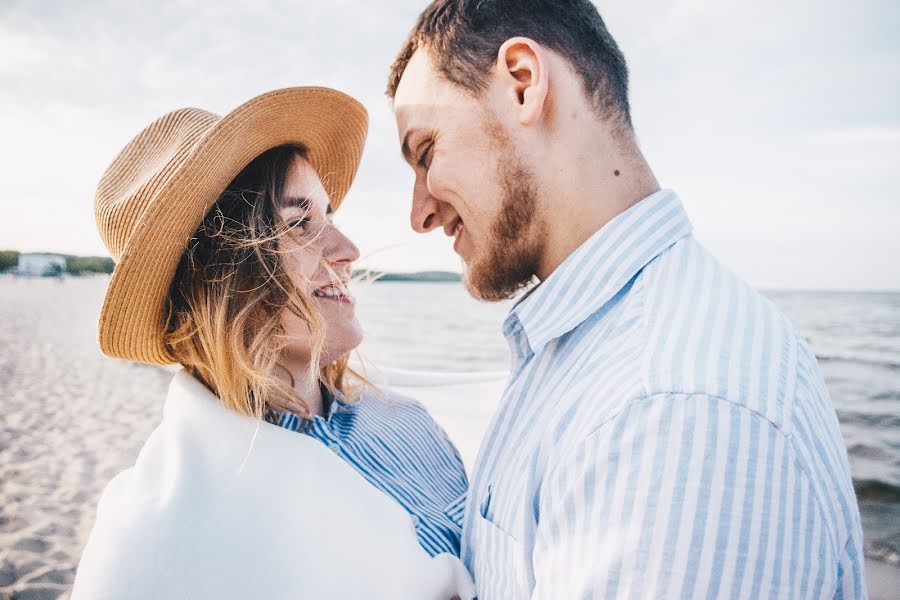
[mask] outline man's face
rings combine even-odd
[[[435,70],[426,50],[418,50],[408,63],[394,98],[394,108],[403,155],[415,172],[411,220],[412,229],[424,234],[441,226],[445,234],[454,238],[454,248],[466,265],[465,283],[472,296],[486,300],[505,300],[530,281],[537,271],[541,255],[541,217],[538,213],[538,193],[533,173],[513,145],[510,135],[500,123],[489,100],[474,98],[443,79]]]

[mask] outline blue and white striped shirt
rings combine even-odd
[[[597,232],[510,312],[503,327],[513,354],[511,378],[479,453],[471,482],[463,532],[462,558],[474,576],[480,600],[520,598],[865,598],[861,527],[846,454],[838,423],[813,354],[776,307],[719,264],[693,237],[686,213],[674,192],[661,191],[636,204]]]
[[[420,544],[432,556],[442,553],[459,554],[461,529],[467,483],[467,477],[459,453],[422,405],[413,400],[396,396],[385,397],[368,391],[357,402],[347,403],[340,397],[329,397],[330,405],[327,418],[317,417],[309,421],[287,411],[268,419],[289,430],[305,433],[320,441],[349,464],[374,486],[394,499],[408,511],[415,525]]]

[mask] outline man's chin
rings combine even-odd
[[[493,292],[491,282],[492,278],[491,276],[492,266],[482,264],[483,262],[470,257],[468,259],[463,258],[464,271],[462,280],[464,287],[469,294],[476,299],[481,300],[488,300],[493,296]]]
[[[511,298],[530,282],[531,278],[498,267],[494,264],[484,264],[476,261],[471,265],[467,265],[463,277],[463,284],[468,293],[477,300],[489,302],[501,302]]]
[[[486,300],[486,294],[490,296],[490,290],[485,290],[485,280],[479,270],[477,264],[473,265],[464,260],[464,270],[462,280],[464,287],[469,294],[476,299],[481,300]]]

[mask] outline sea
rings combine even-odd
[[[871,293],[851,292],[781,291],[762,291],[783,311],[808,342],[818,358],[845,438],[864,528],[866,554],[869,558],[900,566],[900,292]],[[509,369],[509,351],[499,329],[512,304],[507,302],[496,304],[479,303],[470,298],[460,283],[381,282],[357,284],[358,311],[366,336],[360,351],[364,359],[397,368],[444,372],[497,371]]]

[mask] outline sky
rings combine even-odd
[[[678,191],[695,226],[695,236],[725,264],[758,287],[789,289],[900,289],[900,35],[900,4],[894,0],[641,0],[615,0],[595,3],[630,64],[632,114],[640,145],[662,186]],[[191,105],[223,114],[261,92],[294,85],[329,85],[359,98],[370,111],[370,130],[362,167],[336,222],[362,249],[361,266],[401,271],[462,269],[444,234],[417,235],[408,227],[413,174],[400,157],[394,118],[384,91],[389,66],[425,1],[411,0],[225,0],[43,1],[0,0],[0,180],[3,186],[0,249],[106,255],[94,224],[92,207],[95,185],[111,159],[139,130],[167,111]]]

